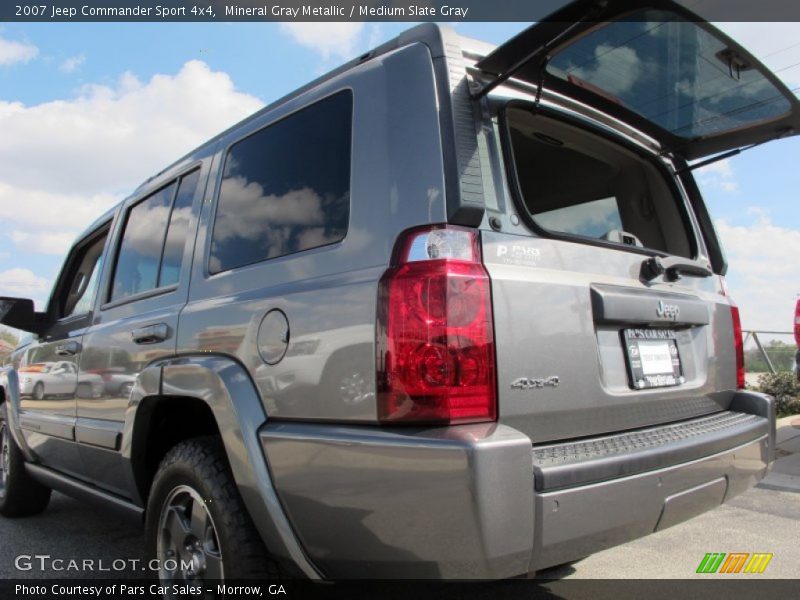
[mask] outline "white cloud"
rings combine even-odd
[[[48,253],[64,253],[71,232],[81,231],[145,179],[222,130],[261,107],[262,103],[255,97],[237,91],[227,73],[212,70],[202,61],[189,61],[174,75],[158,75],[143,83],[131,73],[123,74],[115,86],[88,85],[74,98],[27,106],[20,102],[0,102],[0,216],[18,249]]]
[[[777,74],[791,89],[800,85],[800,50],[796,42],[800,39],[800,22],[724,22],[714,24],[747,49],[770,69],[775,70],[782,69]],[[789,65],[796,66],[786,69]]]
[[[63,256],[65,255],[73,243],[78,232],[76,231],[66,231],[50,232],[42,231],[35,233],[14,230],[8,235],[20,251],[28,253],[33,252]]]
[[[85,61],[85,54],[82,54],[70,57],[63,61],[59,67],[59,70],[67,74],[72,73],[82,65]]]
[[[603,88],[613,94],[623,94],[630,91],[633,85],[643,80],[651,79],[657,70],[655,65],[640,58],[634,48],[623,46],[614,46],[607,44],[600,44],[594,51],[595,59],[589,66],[574,68],[574,75],[588,81],[596,80],[598,71],[611,76],[603,82]]]
[[[0,66],[6,66],[18,63],[25,63],[38,56],[38,48],[34,45],[28,43],[6,40],[0,37]]]
[[[293,23],[281,23],[281,30],[293,38],[296,42],[317,52],[326,60],[332,57],[347,59],[352,58],[361,33],[364,28],[364,23],[339,22],[309,22]]]
[[[16,224],[26,231],[39,232],[46,230],[79,230],[84,228],[117,202],[122,196],[109,193],[83,194],[51,192],[38,189],[15,187],[0,180],[0,219]],[[47,172],[42,172],[42,178],[47,177]]]
[[[0,295],[16,297],[31,297],[36,296],[40,298],[50,290],[50,282],[46,279],[36,275],[28,269],[20,268],[13,268],[0,272]]]
[[[252,96],[236,91],[230,78],[225,72],[214,72],[203,62],[195,60],[186,63],[176,75],[155,75],[148,83],[142,83],[130,72],[121,76],[116,86],[86,85],[76,99],[59,100],[28,107],[18,103],[0,102],[0,181],[15,187],[61,193],[90,194],[131,189],[142,180],[233,123],[259,108],[263,104]]]
[[[724,192],[729,193],[737,192],[739,188],[732,165],[729,159],[725,159],[695,170],[695,174],[700,185],[706,189],[718,189]]]
[[[752,208],[749,212],[755,215],[754,222],[745,226],[734,226],[723,220],[717,221],[717,228],[730,263],[728,278],[732,296],[740,308],[744,329],[791,331],[796,294],[800,291],[800,262],[796,259],[800,254],[800,231],[774,225],[762,208]]]

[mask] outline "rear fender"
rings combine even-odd
[[[145,505],[145,492],[136,485],[133,457],[138,455],[135,428],[139,409],[145,399],[154,396],[192,398],[200,399],[208,405],[216,421],[236,483],[248,510],[260,534],[273,555],[296,565],[306,577],[319,580],[320,574],[307,558],[296,538],[275,491],[267,463],[260,445],[257,431],[267,418],[261,399],[246,369],[230,358],[214,355],[203,355],[168,359],[155,362],[141,372],[131,393],[124,424],[121,451],[131,482],[131,489],[138,491],[138,501]]]

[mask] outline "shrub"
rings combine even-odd
[[[800,414],[800,385],[794,373],[785,371],[773,374],[767,373],[760,375],[758,379],[759,391],[773,396],[776,401],[777,414],[779,418],[795,414]]]

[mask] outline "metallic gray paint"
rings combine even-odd
[[[0,387],[3,391],[4,401],[6,408],[6,417],[8,420],[8,429],[14,441],[22,453],[27,462],[31,462],[35,461],[35,457],[21,432],[19,417],[19,383],[17,370],[12,366],[8,366],[0,369]]]
[[[774,404],[768,397],[736,392],[730,312],[719,278],[639,281],[643,255],[533,236],[518,219],[508,190],[494,122],[495,98],[487,98],[479,109],[466,101],[462,39],[433,25],[420,26],[287,96],[220,135],[147,182],[124,203],[126,207],[192,165],[203,164],[191,223],[180,286],[107,306],[97,297],[95,316],[85,336],[89,348],[110,352],[114,346],[136,357],[125,375],[135,381],[129,397],[68,400],[63,425],[76,427],[80,443],[67,442],[79,471],[115,495],[34,464],[27,467],[37,479],[79,497],[100,499],[140,517],[148,489],[141,476],[142,424],[155,403],[186,396],[206,403],[217,422],[235,479],[249,512],[271,552],[309,577],[506,577],[576,558],[678,521],[718,501],[723,479],[726,500],[762,477],[774,447]],[[374,394],[344,395],[345,383],[357,380],[374,389],[376,291],[398,233],[413,226],[450,220],[477,225],[482,215],[484,261],[492,279],[500,402],[500,423],[410,430],[377,428]],[[227,147],[253,131],[346,87],[354,91],[351,221],[347,237],[341,243],[210,276],[206,267],[222,157]],[[771,419],[771,433],[752,443],[691,462],[591,485],[536,495],[530,441],[565,439],[678,420],[731,408]],[[619,323],[639,319],[640,299],[676,296],[693,304],[687,312],[681,304],[679,345],[687,381],[678,389],[631,391],[619,340]],[[273,308],[285,312],[292,332],[286,354],[277,365],[267,365],[258,353],[258,323]],[[35,432],[21,436],[17,373],[12,368],[0,374],[13,436],[32,462],[54,437]],[[585,106],[545,91],[543,102],[652,149],[652,141]],[[151,347],[131,346],[129,331],[164,322],[174,336]],[[519,377],[562,374],[559,387],[512,391],[507,384]],[[592,308],[592,290],[625,290],[602,298],[624,309]],[[532,88],[514,82],[497,90],[497,97],[530,95]],[[116,218],[106,251],[115,246],[121,229],[119,206],[96,223]],[[112,261],[107,259],[99,288],[108,290]],[[496,217],[504,234],[490,230],[488,216]],[[121,427],[120,452],[108,447]],[[698,234],[698,261],[707,253]],[[695,302],[708,307],[705,322]]]
[[[482,231],[484,262],[492,280],[495,335],[497,340],[500,421],[531,436],[534,442],[572,438],[639,427],[703,415],[727,408],[733,391],[723,396],[715,395],[720,389],[735,389],[735,364],[732,356],[733,342],[728,301],[717,293],[713,279],[686,278],[676,283],[658,281],[646,284],[639,281],[638,272],[643,256],[629,252],[565,241]],[[685,303],[702,301],[709,325],[682,326],[677,341],[686,380],[680,387],[635,391],[630,387],[620,335],[619,314],[611,324],[605,316],[597,324],[593,310],[592,289],[615,290],[617,306],[624,292],[630,291],[626,304],[638,312],[641,301],[652,300],[653,317],[644,322],[658,322],[655,311],[659,296],[685,298]],[[531,390],[510,389],[510,383],[524,376],[543,376],[560,375],[560,386]],[[685,310],[689,320],[701,321],[699,310]],[[638,313],[633,312],[630,318],[638,319]]]
[[[114,377],[134,381],[141,370],[158,360],[176,355],[178,316],[188,297],[190,268],[199,214],[205,191],[205,185],[211,163],[212,148],[207,148],[190,159],[178,163],[144,185],[124,201],[111,230],[110,256],[104,263],[98,286],[98,299],[91,325],[83,335],[83,350],[80,360],[81,369],[97,368],[98,363],[106,367],[105,374],[114,373]],[[178,284],[111,303],[107,303],[112,285],[114,262],[128,209],[148,195],[181,175],[200,167],[198,184],[192,207]],[[111,433],[122,429],[131,399],[125,395],[127,388],[120,385],[113,388],[101,398],[78,398],[76,411],[78,429],[84,428],[84,436],[102,425]],[[90,474],[94,483],[116,493],[131,497],[130,482],[122,465],[123,456],[103,444],[85,443],[78,447],[86,473]],[[163,339],[152,339],[151,343],[139,343],[136,338],[144,329],[152,328],[166,334]]]
[[[594,318],[597,323],[612,323],[644,325],[692,326],[707,325],[709,321],[708,307],[706,303],[692,295],[645,289],[632,289],[628,287],[593,285],[591,289],[591,299]],[[658,315],[659,303],[666,302],[671,306],[677,307],[679,312],[675,318]]]
[[[433,67],[429,47],[415,42],[407,47],[378,56],[253,119],[218,141],[221,156],[233,142],[307,105],[346,88],[353,89],[354,103],[350,224],[346,238],[339,243],[212,275],[207,272],[207,260],[222,159],[218,158],[210,176],[209,190],[200,220],[189,301],[181,313],[177,354],[211,352],[234,356],[245,366],[257,385],[270,418],[377,422],[377,407],[368,394],[346,394],[347,382],[355,377],[367,388],[375,389],[375,334],[377,283],[387,266],[398,233],[420,223],[446,220],[442,156]],[[286,356],[276,365],[266,364],[258,350],[258,327],[265,314],[276,309],[283,311],[289,323],[292,338]]]
[[[691,493],[692,488],[703,490],[703,486],[722,478],[727,479],[726,501],[752,486],[765,475],[768,465],[768,439],[765,437],[734,449],[692,462],[625,478],[566,490],[536,495],[536,533],[531,570],[541,569],[577,559],[601,550],[657,531],[667,501],[683,493],[682,506],[666,510],[662,529],[709,508],[709,498],[703,493]]]
[[[504,425],[480,424],[417,430],[273,422],[269,420],[259,433],[278,493],[303,545],[328,578],[487,578],[508,577],[527,572],[533,531],[533,483],[529,438]]]
[[[258,439],[257,431],[267,418],[258,393],[245,369],[229,357],[208,356],[191,356],[162,361],[153,367],[161,369],[161,392],[162,396],[179,395],[201,399],[207,403],[214,414],[235,480],[246,506],[270,552],[278,558],[291,561],[304,576],[314,579],[319,578],[319,573],[308,559],[302,547],[298,544],[291,526],[284,513],[277,495]],[[133,432],[135,418],[135,408],[126,415],[126,431]],[[123,445],[123,454],[126,460],[131,460],[131,445]]]

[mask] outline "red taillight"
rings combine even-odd
[[[796,304],[794,322],[794,335],[797,347],[800,347],[800,299],[798,299]]]
[[[496,403],[495,360],[489,277],[481,262],[477,231],[446,226],[433,226],[407,232],[398,240],[392,264],[380,281],[378,339],[378,416],[382,423],[426,422],[431,423],[459,423],[496,420]]]
[[[731,311],[733,326],[734,341],[736,361],[736,368],[737,388],[742,390],[745,386],[745,372],[744,359],[743,338],[739,310],[737,306],[731,304]]]

